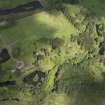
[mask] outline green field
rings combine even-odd
[[[0,23],[0,49],[7,48],[9,53],[12,58],[7,61],[0,64],[0,86],[1,86],[2,82],[9,81],[16,81],[16,86],[14,87],[10,86],[10,87],[0,87],[0,99],[0,105],[57,105],[104,105],[105,103],[105,44],[104,39],[105,41],[105,11],[104,13],[105,5],[104,0],[87,0],[81,0],[80,4],[76,5],[67,4],[63,3],[62,8],[58,9],[50,9],[46,8],[36,12],[32,11],[24,13],[12,14],[7,16],[3,15]],[[0,0],[0,8],[12,8],[17,6],[21,4],[25,4],[27,2],[34,1],[32,0]],[[17,61],[23,61],[24,67],[18,70],[16,67]],[[102,55],[98,53],[102,47]],[[39,75],[34,74],[37,72],[43,73]],[[36,82],[40,82],[37,85]],[[31,72],[33,74],[30,76]]]
[[[68,38],[71,34],[75,34],[77,30],[75,29],[73,25],[68,22],[68,21],[61,12],[58,12],[57,15],[51,15],[46,12],[40,12],[42,13],[38,13],[32,16],[27,17],[19,20],[16,22],[16,26],[7,28],[8,29],[4,29],[0,32],[1,36],[1,40],[3,40],[7,45],[12,43],[16,43],[16,46],[20,46],[21,44],[21,46],[24,50],[25,51],[22,56],[23,57],[29,61],[28,56],[30,59],[31,53],[29,52],[32,52],[31,48],[31,44],[37,39],[45,37],[51,38],[56,37],[63,37]],[[26,54],[28,53],[29,55]],[[30,49],[28,49],[29,47]]]

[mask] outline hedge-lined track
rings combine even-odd
[[[25,4],[17,6],[17,7],[9,9],[4,9],[0,8],[0,15],[6,15],[14,13],[19,13],[29,11],[35,10],[43,8],[43,7],[40,1],[31,1],[33,2],[29,2]]]

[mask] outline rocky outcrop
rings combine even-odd
[[[42,83],[44,78],[46,77],[46,74],[44,72],[40,71],[35,71],[25,77],[23,80],[24,83],[31,84],[35,86]]]
[[[1,49],[0,50],[0,64],[5,62],[9,60],[10,58],[10,56],[7,49],[5,48]]]

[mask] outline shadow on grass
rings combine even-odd
[[[86,62],[86,66],[85,63],[82,63],[83,67],[77,66],[77,68],[75,64],[75,66],[70,66],[72,67],[68,66],[70,67],[68,68],[65,67],[68,65],[64,66],[66,71],[66,74],[64,74],[64,77],[62,76],[61,84],[64,84],[62,85],[59,84],[59,86],[62,90],[60,91],[63,92],[63,86],[64,88],[65,93],[67,93],[69,98],[70,98],[71,102],[69,105],[105,105],[105,73],[103,72],[102,71],[102,75],[101,75],[103,79],[99,81],[100,80],[95,80],[92,74],[88,71],[91,69],[87,67],[89,66]]]
[[[71,4],[76,5],[77,4],[78,5],[78,4],[84,7],[89,9],[93,13],[93,15],[97,16],[97,17],[105,16],[105,12],[103,11],[105,9],[105,0],[70,0],[70,2],[67,2]],[[65,0],[66,1],[66,0]],[[68,0],[67,1],[68,1]]]
[[[75,105],[105,105],[105,86],[104,82],[105,84],[105,80],[103,83],[88,83],[90,82],[84,83],[85,87],[83,88],[84,87],[80,88],[80,90],[78,91],[78,95],[76,97]]]
[[[91,80],[92,79],[88,80],[85,80],[81,85],[77,91],[77,95],[76,95],[74,104],[72,105],[105,105],[105,76],[103,72],[102,76],[104,77],[104,80],[100,82]]]
[[[80,3],[79,4],[84,7],[88,9],[89,9],[90,12],[94,15],[100,18],[101,17],[105,17],[105,12],[103,11],[105,8],[105,1],[103,0],[80,0]]]

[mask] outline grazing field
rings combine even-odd
[[[36,12],[34,11],[28,11],[22,12],[21,9],[19,13],[14,13],[0,16],[0,105],[62,105],[105,105],[105,12],[103,12],[105,5],[104,0],[80,0],[80,5],[78,1],[79,0],[46,0],[46,7]],[[34,0],[0,0],[0,8],[13,8],[20,5],[33,1]],[[49,4],[51,6],[53,3],[53,7],[49,8]]]
[[[13,27],[8,27],[0,31],[2,32],[0,32],[1,40],[2,40],[8,45],[14,43],[12,44],[18,46],[22,45],[21,46],[24,50],[25,51],[23,55],[22,56],[29,61],[31,55],[27,55],[27,53],[30,54],[32,54],[28,52],[32,52],[31,48],[34,48],[30,45],[32,45],[32,42],[33,44],[35,40],[41,38],[46,37],[50,38],[57,37],[62,37],[67,38],[72,34],[76,34],[77,32],[77,31],[72,24],[70,24],[63,14],[60,12],[56,13],[58,14],[52,15],[54,14],[49,14],[46,12],[40,12],[42,13],[38,13],[32,16],[27,17],[16,21],[16,25],[12,26]],[[26,56],[24,55],[25,53],[26,55]]]

